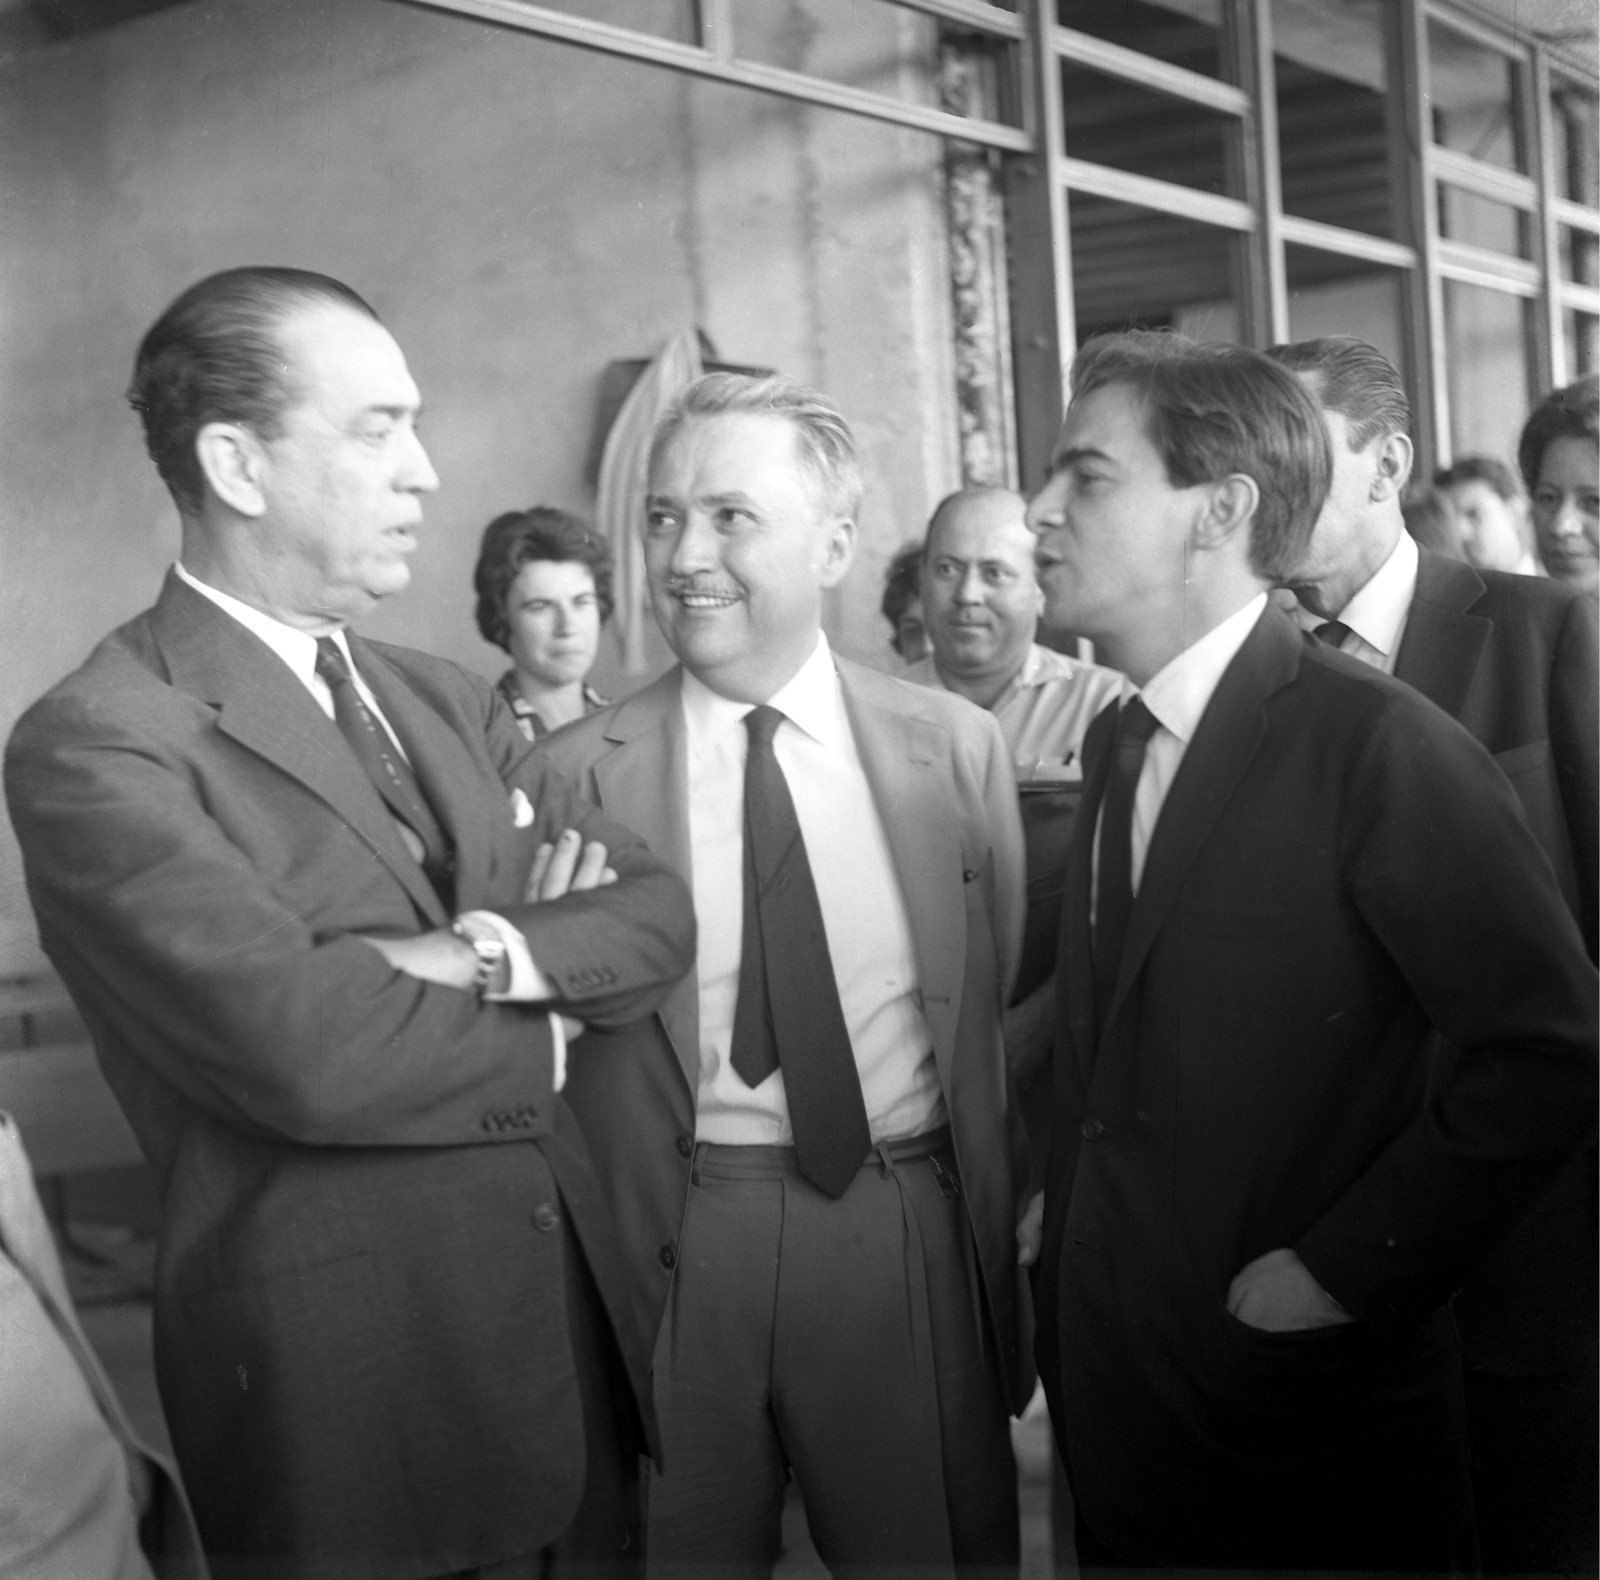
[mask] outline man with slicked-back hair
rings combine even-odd
[[[1333,485],[1304,553],[1285,578],[1301,599],[1300,623],[1326,642],[1417,689],[1463,725],[1489,752],[1509,783],[1582,931],[1591,962],[1600,949],[1600,653],[1594,595],[1569,582],[1478,568],[1416,545],[1402,527],[1400,501],[1411,467],[1410,409],[1398,371],[1373,346],[1346,336],[1276,346],[1267,354],[1297,374],[1321,408],[1333,452]],[[1499,1573],[1592,1571],[1600,1557],[1595,1487],[1600,1449],[1600,1307],[1595,1245],[1600,1228],[1595,1153],[1591,1144],[1487,1255],[1452,1304],[1462,1343],[1475,1499],[1485,1569]]]
[[[640,1569],[639,1455],[651,1433],[646,1354],[631,1318],[608,1211],[577,1124],[560,1093],[583,1025],[620,1023],[651,1011],[692,960],[693,922],[685,889],[641,844],[534,759],[503,698],[481,678],[421,652],[360,639],[347,625],[404,586],[434,471],[415,431],[420,397],[397,344],[363,300],[340,282],[301,270],[245,267],[201,280],[170,305],[140,345],[130,397],[181,517],[182,548],[156,599],[25,714],[8,745],[5,785],[43,945],[71,992],[162,1190],[154,1340],[162,1407],[218,1580],[425,1580],[432,1576],[625,1577]]]

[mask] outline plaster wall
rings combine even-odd
[[[500,510],[542,501],[589,512],[594,496],[584,475],[600,374],[610,360],[650,355],[681,325],[700,324],[727,360],[774,367],[824,387],[854,421],[869,477],[856,567],[828,608],[829,636],[842,651],[880,661],[888,655],[876,607],[884,562],[959,478],[938,146],[933,138],[686,77],[388,0],[195,0],[140,20],[0,61],[0,732],[109,629],[149,604],[177,547],[177,522],[121,398],[138,338],[169,299],[205,272],[249,262],[290,263],[338,275],[366,295],[398,337],[427,401],[424,436],[441,477],[408,593],[379,609],[363,628],[498,673],[503,657],[475,634],[469,578],[480,528]],[[888,5],[853,5],[842,27],[836,0],[770,0],[742,15],[760,59],[922,98],[930,65],[927,20]],[[13,836],[0,822],[0,974],[37,963]],[[632,0],[613,21],[674,32],[683,7],[672,0]],[[595,677],[603,687],[628,687],[608,650]]]

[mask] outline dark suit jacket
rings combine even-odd
[[[577,1232],[615,1321],[645,1420],[648,1354],[630,1321],[608,1213],[575,1122],[554,1090],[551,1036],[543,1010],[492,1004],[397,973],[356,934],[417,935],[448,919],[343,738],[280,659],[216,606],[170,576],[155,607],[120,629],[20,720],[6,756],[6,787],[44,946],[73,994],[162,1188],[163,1212],[155,1311],[158,1372],[167,1419],[211,1551],[286,1554],[344,1576],[428,1576],[537,1550],[564,1529],[582,1492],[582,1424],[563,1293],[560,1209]],[[584,805],[529,747],[489,683],[421,653],[351,638],[352,651],[455,844],[458,908],[493,907],[516,923],[571,1014],[605,1025],[647,1014],[692,960],[692,905],[682,885],[629,834]],[[520,904],[535,845],[570,823],[609,844],[618,884],[537,907]],[[532,824],[514,827],[513,789],[538,811]]]
[[[1018,1193],[1026,1172],[1019,1127],[1008,1103],[999,1010],[1020,950],[1024,873],[1022,837],[1010,760],[993,717],[956,697],[898,681],[838,658],[845,705],[861,760],[880,810],[911,923],[924,1009],[951,1122],[965,1199],[999,1351],[1000,1374],[1015,1409],[1023,1408],[1032,1385],[1014,1240]],[[568,1092],[615,1200],[635,1282],[640,1319],[654,1336],[665,1306],[687,1194],[699,1071],[698,988],[692,972],[671,994],[657,1018],[617,1033],[585,1036]],[[543,739],[537,748],[609,814],[639,831],[686,879],[690,874],[685,752],[678,669],[645,690]]]
[[[1596,984],[1575,925],[1501,775],[1474,740],[1411,689],[1318,644],[1269,607],[1226,672],[1189,746],[1153,834],[1115,991],[1095,1025],[1089,926],[1089,862],[1112,719],[1092,727],[1084,810],[1070,856],[1058,979],[1062,996],[1055,1061],[1056,1125],[1039,1280],[1039,1361],[1081,1512],[1102,1541],[1137,1561],[1285,1566],[1308,1556],[1293,1545],[1323,1516],[1330,1545],[1309,1556],[1339,1567],[1341,1528],[1354,1533],[1346,1559],[1358,1562],[1365,1501],[1318,1510],[1321,1489],[1357,1485],[1374,1499],[1406,1500],[1420,1461],[1451,1447],[1428,1436],[1447,1416],[1453,1374],[1417,1336],[1487,1244],[1593,1129]],[[1357,1322],[1306,1334],[1260,1334],[1225,1314],[1229,1282],[1254,1257],[1289,1246]],[[1464,1050],[1451,1078],[1426,1095],[1430,1025]],[[1465,1481],[1463,1466],[1427,1480],[1433,1495]]]

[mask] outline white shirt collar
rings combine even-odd
[[[1147,682],[1138,693],[1160,725],[1186,744],[1190,741],[1222,677],[1267,606],[1267,593],[1263,591],[1180,653]]]
[[[823,745],[836,745],[847,726],[842,713],[838,679],[826,634],[818,630],[816,646],[795,674],[766,701],[789,721]],[[728,698],[714,691],[685,667],[682,671],[682,703],[691,744],[708,745],[741,724],[754,705]]]
[[[286,663],[303,684],[312,685],[317,654],[316,637],[290,626],[237,599],[198,580],[179,561],[174,563],[174,571],[181,581],[210,601],[261,639]],[[349,649],[345,631],[341,628],[332,635],[353,672],[355,668]]]
[[[1392,657],[1400,639],[1415,591],[1419,565],[1419,552],[1416,542],[1407,531],[1401,530],[1393,550],[1364,586],[1360,588],[1336,617],[1372,648],[1387,658]]]

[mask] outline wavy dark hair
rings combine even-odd
[[[216,273],[192,285],[170,304],[140,342],[127,398],[143,424],[146,448],[183,515],[197,515],[204,497],[204,481],[195,445],[200,429],[210,422],[237,422],[268,442],[281,436],[283,415],[302,393],[281,346],[279,329],[295,313],[324,303],[344,307],[377,321],[377,313],[353,289],[330,277],[297,268],[251,266]]]
[[[1326,427],[1316,404],[1298,377],[1262,354],[1236,345],[1195,341],[1172,331],[1130,331],[1090,339],[1071,365],[1070,390],[1074,400],[1111,385],[1126,386],[1141,403],[1147,436],[1163,460],[1170,483],[1183,489],[1236,474],[1252,477],[1260,494],[1251,528],[1248,561],[1258,576],[1278,584],[1300,563],[1329,488],[1332,462]]]
[[[574,562],[586,565],[592,573],[603,625],[613,612],[612,563],[609,547],[577,516],[552,506],[534,506],[522,511],[507,512],[493,519],[484,531],[474,572],[477,626],[485,640],[509,652],[507,603],[512,585],[522,566],[533,561]]]
[[[1518,444],[1519,469],[1530,494],[1536,489],[1545,451],[1551,442],[1562,437],[1600,439],[1600,376],[1589,374],[1562,388],[1553,390],[1534,408],[1525,425]]]

